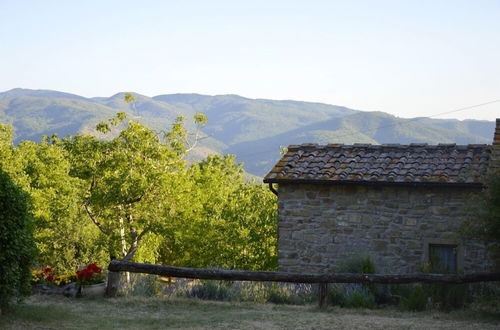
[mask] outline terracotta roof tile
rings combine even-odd
[[[431,145],[414,143],[409,145],[391,144],[381,145],[359,144],[350,145],[336,144],[322,145],[312,144],[290,145],[287,152],[266,177],[263,181],[268,183],[305,180],[338,183],[345,181],[364,183],[362,182],[423,183],[467,183],[478,184],[482,175],[486,173],[491,152],[491,145],[465,145],[447,144]]]

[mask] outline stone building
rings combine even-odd
[[[340,262],[356,254],[369,255],[380,273],[408,273],[418,271],[422,265],[431,261],[438,270],[474,272],[491,270],[492,263],[485,246],[480,242],[462,239],[456,231],[463,218],[467,215],[467,206],[472,195],[478,193],[483,187],[482,180],[487,171],[498,171],[500,140],[500,119],[497,119],[493,145],[417,144],[404,145],[332,144],[322,146],[313,144],[292,145],[263,181],[276,191],[272,184],[278,184],[279,216],[279,270],[290,272],[327,273],[335,271]]]

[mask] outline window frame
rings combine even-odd
[[[456,240],[442,239],[425,239],[424,242],[424,263],[430,264],[430,257],[431,246],[448,246],[454,248],[456,252],[455,254],[456,262],[456,273],[459,273],[463,271],[464,256],[463,245]]]

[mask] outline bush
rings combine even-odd
[[[345,306],[345,294],[343,289],[341,285],[337,285],[333,284],[335,285],[330,285],[328,289],[328,293],[327,297],[329,304],[336,306],[341,306],[341,307]]]
[[[314,302],[318,294],[313,289],[314,285],[309,284],[289,283],[256,282],[248,281],[216,281],[212,280],[198,281],[191,281],[179,280],[169,286],[164,290],[165,296],[188,297],[193,297],[208,300],[214,300],[265,303],[284,304],[302,305]]]
[[[162,284],[156,275],[130,274],[136,276],[131,276],[131,281],[129,289],[126,293],[127,295],[136,296],[143,296],[148,297],[161,296],[162,294],[163,285]]]
[[[447,311],[464,307],[468,294],[468,284],[456,284],[452,285],[448,284],[428,284],[424,286],[424,288],[430,298],[430,300],[434,306],[439,309]]]
[[[373,262],[369,256],[358,255],[354,255],[340,263],[337,272],[340,273],[355,273],[374,274],[376,269]]]
[[[353,308],[373,308],[376,306],[375,301],[375,296],[370,289],[365,286],[361,284],[354,284],[334,284],[329,286],[328,296],[328,300],[330,304],[342,307]]]
[[[401,299],[399,307],[404,310],[415,311],[422,311],[426,309],[428,301],[428,294],[421,285],[417,285],[409,290],[409,294]]]
[[[267,302],[273,303],[276,304],[289,304],[293,298],[293,297],[290,296],[289,292],[285,289],[273,283],[274,285],[269,287],[269,293],[267,298]]]
[[[375,296],[376,286],[373,284],[334,284],[329,286],[328,299],[330,304],[350,308],[375,308]],[[369,256],[355,255],[340,263],[337,269],[337,273],[356,273],[373,274],[376,270],[374,264]]]
[[[415,311],[422,311],[429,308],[433,308],[446,311],[463,308],[467,301],[480,300],[477,296],[476,290],[470,290],[468,284],[455,284],[451,285],[441,284],[417,284],[415,285],[395,286],[391,288],[391,293],[399,295],[401,297],[399,307],[404,310]]]
[[[187,293],[188,297],[195,297],[200,299],[209,300],[227,301],[231,300],[231,296],[230,291],[228,285],[231,285],[231,282],[217,281],[201,281],[201,283],[192,287]]]
[[[278,304],[302,304],[305,302],[302,297],[300,297],[299,293],[293,289],[294,284],[291,285],[282,283],[271,283],[271,285],[267,286],[267,302]]]
[[[500,268],[500,173],[497,172],[483,178],[486,188],[472,198],[467,206],[469,215],[462,223],[460,229],[460,233],[466,238],[478,239],[488,244],[492,257],[497,267]]]
[[[31,267],[34,263],[35,254],[36,250],[33,238],[33,221],[30,213],[28,197],[22,190],[13,183],[8,175],[0,168],[0,309],[5,310],[14,300],[30,294],[31,290]]]
[[[345,301],[344,306],[350,308],[374,308],[375,306],[375,298],[373,294],[371,292],[363,290],[358,290],[360,291],[355,291],[349,294],[345,299]]]

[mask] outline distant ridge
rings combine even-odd
[[[17,88],[0,93],[0,122],[14,125],[16,143],[26,139],[38,141],[43,135],[57,134],[63,136],[79,133],[95,133],[95,124],[121,111],[127,112],[128,118],[144,123],[155,130],[168,129],[176,117],[181,115],[189,118],[197,112],[205,113],[210,120],[203,131],[206,137],[195,151],[192,157],[201,158],[210,153],[234,153],[239,161],[243,161],[248,172],[262,177],[269,170],[279,157],[279,149],[290,144],[313,143],[403,143],[455,143],[459,144],[482,143],[491,143],[494,129],[494,121],[416,118],[410,119],[399,118],[383,112],[367,112],[334,105],[288,100],[251,99],[235,95],[167,94],[150,97],[133,93],[136,100],[133,105],[123,102],[123,93],[118,93],[110,97],[99,97],[87,98],[73,94],[49,90],[34,90]],[[191,125],[189,119],[186,124]]]

